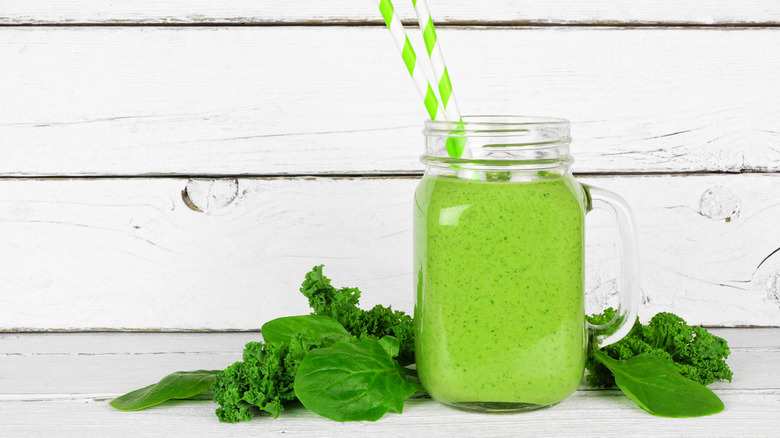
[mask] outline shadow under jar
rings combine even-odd
[[[580,184],[571,174],[569,122],[563,119],[511,116],[471,116],[458,123],[427,120],[424,132],[426,138],[425,175],[417,187],[414,206],[415,340],[416,365],[422,385],[437,402],[462,409],[485,412],[512,412],[538,409],[556,404],[575,391],[582,379],[589,339],[604,346],[617,341],[629,331],[637,313],[638,275],[634,227],[628,203],[612,192]],[[584,215],[593,208],[602,208],[613,214],[620,230],[622,279],[619,310],[614,320],[602,326],[588,325],[584,317]],[[459,158],[451,158],[465,147],[465,153]]]

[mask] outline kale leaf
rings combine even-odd
[[[276,418],[281,412],[285,403],[296,400],[294,382],[299,366],[310,350],[331,345],[335,341],[352,335],[362,339],[378,340],[385,336],[394,336],[399,342],[398,364],[403,365],[414,362],[413,338],[413,322],[411,317],[403,312],[379,305],[368,311],[358,308],[360,292],[357,288],[347,288],[337,289],[330,285],[330,279],[324,276],[320,264],[307,274],[300,290],[308,299],[315,316],[308,315],[279,318],[265,324],[262,331],[269,342],[251,342],[246,345],[243,356],[243,361],[237,362],[217,374],[212,385],[214,399],[220,406],[215,412],[222,422],[249,421],[258,412],[265,412]]]
[[[295,400],[294,382],[298,367],[303,359],[311,349],[321,346],[322,341],[314,332],[305,329],[293,335],[289,343],[277,342],[266,343],[260,342],[251,342],[246,344],[243,354],[243,360],[235,363],[216,375],[212,386],[214,399],[220,406],[216,409],[216,414],[220,421],[233,423],[239,421],[247,421],[252,419],[255,413],[263,411],[277,418],[281,412],[285,403]]]
[[[401,365],[406,365],[414,362],[414,327],[412,317],[401,311],[395,311],[390,307],[378,305],[367,311],[358,307],[361,293],[359,289],[346,287],[337,289],[330,284],[330,279],[322,274],[323,264],[315,267],[307,275],[299,291],[308,299],[310,306],[316,315],[327,316],[334,318],[346,328],[348,332],[361,339],[368,337],[379,339],[385,336],[392,336],[399,340],[400,346],[398,361]]]
[[[717,380],[731,381],[732,373],[725,361],[730,352],[726,341],[710,333],[702,327],[691,327],[680,317],[672,313],[664,312],[656,314],[645,327],[637,320],[628,335],[616,343],[602,348],[601,351],[613,359],[626,360],[645,353],[658,357],[672,364],[680,374],[705,386]],[[588,371],[587,379],[590,385],[607,387],[615,385],[615,379],[609,369],[590,355],[586,364]],[[609,307],[603,313],[587,317],[588,321],[594,324],[603,324],[608,322],[615,316],[615,310]]]

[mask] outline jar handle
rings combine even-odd
[[[597,209],[605,210],[615,218],[618,225],[621,257],[621,280],[619,294],[619,304],[615,317],[607,323],[602,325],[587,324],[595,345],[602,347],[615,343],[629,333],[637,317],[640,294],[638,248],[636,237],[636,228],[630,205],[619,195],[610,191],[588,185],[583,185],[589,201],[587,212]]]

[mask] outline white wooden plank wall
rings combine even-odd
[[[364,305],[391,304],[403,310],[412,311],[411,270],[411,195],[417,182],[415,178],[374,178],[287,178],[196,180],[177,179],[147,179],[1,180],[0,213],[5,314],[0,326],[5,330],[68,329],[258,329],[264,321],[280,315],[307,313],[306,299],[297,292],[304,275],[315,264],[325,263],[327,273],[338,285],[362,287]],[[643,260],[643,319],[672,308],[692,322],[713,325],[777,325],[780,290],[780,231],[778,227],[780,175],[740,175],[650,176],[605,176],[581,178],[586,182],[620,192],[634,205],[638,220]],[[612,303],[618,275],[616,241],[610,222],[596,215],[588,225],[588,270],[589,308],[596,310]]]
[[[297,289],[306,270],[322,262],[337,284],[361,286],[366,306],[381,302],[411,311],[411,195],[420,169],[422,107],[372,2],[165,1],[69,2],[7,0],[0,5],[0,239],[0,330],[252,330],[274,316],[307,311]],[[439,34],[463,112],[554,115],[573,119],[575,169],[585,181],[617,191],[629,199],[638,215],[643,262],[643,317],[669,309],[696,323],[718,326],[780,326],[780,105],[780,4],[767,0],[740,2],[655,0],[627,6],[624,1],[430,1],[441,26]],[[591,309],[611,302],[616,276],[615,238],[603,216],[590,221],[588,289]],[[396,1],[408,20],[411,8]]]
[[[15,176],[108,175],[251,175],[401,172],[420,171],[422,106],[386,30],[381,27],[292,27],[4,27],[0,41],[0,83],[15,85],[0,88],[0,122],[0,174]],[[439,31],[462,110],[470,113],[553,114],[572,119],[577,172],[774,171],[780,164],[780,86],[780,28],[742,29],[571,27],[464,27]]]
[[[376,11],[374,2],[358,0],[300,0],[295,2],[263,0],[225,0],[216,2],[205,0],[115,0],[109,4],[95,0],[74,0],[66,3],[55,0],[5,0],[0,15],[0,24],[84,24],[202,24],[209,23],[286,24],[290,23],[313,24],[331,23],[340,24],[379,24],[381,20]],[[542,2],[507,0],[429,0],[429,5],[434,12],[437,23],[519,23],[544,24],[548,23],[624,25],[629,24],[690,24],[707,25],[730,24],[776,24],[780,19],[780,10],[774,0],[748,0],[736,3],[722,0],[651,0],[627,3],[621,0],[594,0],[584,1],[550,0]],[[414,13],[400,0],[395,7],[404,21],[414,21]]]

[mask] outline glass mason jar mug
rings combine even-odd
[[[638,267],[634,227],[629,205],[615,193],[578,183],[571,174],[569,122],[562,119],[528,117],[464,116],[463,122],[429,121],[425,124],[426,154],[421,157],[427,171],[416,189],[414,213],[415,343],[416,365],[421,382],[432,397],[443,404],[469,410],[493,412],[525,411],[553,405],[573,393],[581,382],[589,341],[608,346],[626,335],[636,317],[638,296]],[[613,213],[620,231],[622,278],[619,309],[613,322],[599,326],[587,324],[584,318],[584,215],[596,207]],[[446,150],[458,146],[467,148],[462,158],[450,158]]]

